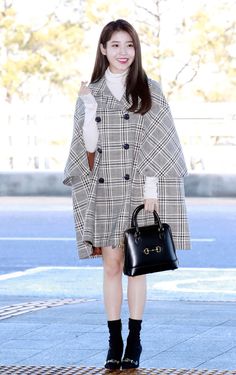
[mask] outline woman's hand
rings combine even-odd
[[[83,81],[82,80],[81,85],[79,92],[79,95],[86,95],[91,93],[91,91],[89,87],[87,85],[87,81]]]
[[[158,199],[150,198],[149,199],[145,199],[144,202],[144,207],[145,211],[153,212],[155,210],[158,214],[159,208],[159,206]]]

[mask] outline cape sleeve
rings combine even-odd
[[[84,142],[83,135],[83,128],[85,113],[85,107],[82,100],[79,96],[76,103],[74,118],[74,123],[73,134],[69,152],[69,155],[65,166],[63,184],[70,186],[72,185],[72,176],[90,175],[90,168],[87,154]]]
[[[154,81],[151,81],[152,108],[144,116],[146,117],[144,130],[137,161],[137,168],[140,174],[146,176],[162,178],[179,178],[183,177],[187,174],[187,170],[182,149],[169,106],[164,96],[158,83]]]

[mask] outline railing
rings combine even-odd
[[[1,155],[0,160],[0,170],[5,171],[13,170],[17,171],[38,170],[63,170],[68,153],[72,134],[73,116],[69,115],[56,115],[46,111],[45,112],[39,111],[37,115],[26,115],[25,113],[5,114],[0,117],[0,129],[1,133],[0,142]],[[236,172],[236,119],[233,115],[226,118],[222,116],[214,117],[185,117],[175,116],[175,122],[183,148],[187,164],[190,171],[213,172],[227,172],[232,173]]]
[[[209,117],[208,118],[201,117],[197,118],[175,118],[175,123],[181,140],[183,145],[184,154],[190,171],[214,173],[236,173],[236,119],[232,117],[228,118],[218,117],[219,118]]]
[[[0,162],[0,170],[47,170],[62,170],[67,156],[72,134],[72,125],[73,121],[71,116],[65,115],[56,116],[44,114],[31,116],[33,115],[12,116],[7,118],[7,125],[0,124],[1,135],[0,140],[1,155]]]

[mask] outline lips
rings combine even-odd
[[[124,64],[128,62],[128,58],[121,58],[117,60],[122,64]]]

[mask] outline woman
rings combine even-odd
[[[64,183],[72,186],[72,196],[78,248],[80,258],[102,256],[104,269],[104,303],[107,316],[109,332],[109,346],[105,367],[111,369],[138,368],[142,348],[140,340],[141,326],[146,297],[146,280],[145,275],[128,278],[129,333],[123,355],[123,341],[121,333],[121,322],[123,251],[123,231],[129,227],[133,210],[144,202],[145,208],[139,215],[139,225],[153,224],[153,209],[157,211],[163,221],[171,225],[176,248],[185,249],[190,248],[184,196],[183,179],[187,172],[181,148],[168,105],[158,84],[147,77],[142,67],[140,43],[137,33],[131,25],[123,19],[111,22],[104,27],[99,40],[95,64],[90,84],[82,82],[76,106],[73,137],[68,160],[66,165]]]

